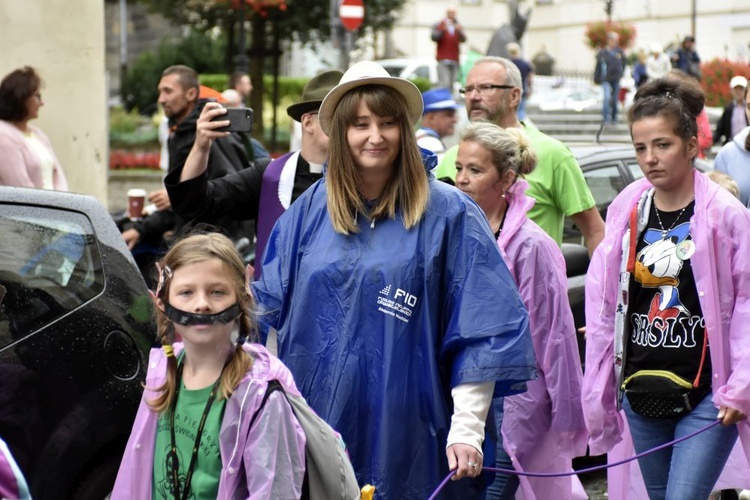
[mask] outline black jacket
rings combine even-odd
[[[187,232],[198,223],[205,223],[218,228],[234,240],[252,233],[252,228],[243,223],[223,215],[197,220],[193,220],[177,215],[172,209],[156,212],[133,225],[141,235],[141,240],[159,242],[164,233],[172,229],[177,235]],[[235,133],[230,136],[214,140],[208,160],[207,175],[210,180],[243,170],[250,165],[244,144]],[[200,99],[191,113],[181,122],[175,125],[169,124],[174,128],[171,132],[168,143],[169,157],[169,173],[181,169],[194,143],[196,134],[196,124],[204,105],[210,100]]]
[[[613,50],[606,48],[600,49],[597,55],[597,59],[595,71],[595,79],[596,83],[605,82],[618,83],[623,75],[626,62],[625,55],[622,49],[618,47]]]
[[[732,141],[731,126],[732,117],[734,106],[734,100],[725,107],[721,117],[717,124],[716,130],[713,135],[713,142],[716,143],[723,140],[722,144],[726,144]],[[749,125],[746,114],[743,114],[745,119],[744,124],[745,126]]]
[[[165,177],[165,185],[173,205],[175,212],[196,221],[208,220],[220,214],[239,220],[257,220],[264,172],[271,159],[261,159],[248,168],[221,178],[212,180],[205,174],[180,183],[182,165]],[[304,192],[322,176],[309,174],[309,164],[301,155],[298,159],[292,196],[292,203]]]

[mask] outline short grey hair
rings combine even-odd
[[[499,64],[505,68],[506,76],[506,80],[505,84],[511,85],[517,88],[523,92],[523,87],[521,73],[517,66],[510,60],[505,58],[493,56],[485,56],[476,61],[475,66],[492,63]]]

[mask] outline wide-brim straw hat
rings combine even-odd
[[[290,117],[299,122],[303,114],[318,110],[324,98],[339,82],[344,74],[340,71],[334,70],[323,72],[310,79],[303,89],[300,102],[291,105],[287,107],[287,113]]]
[[[413,127],[422,116],[423,106],[422,94],[413,82],[402,78],[393,77],[380,65],[371,61],[362,61],[354,65],[345,72],[341,79],[339,84],[328,93],[321,104],[318,117],[321,128],[326,135],[330,135],[333,114],[343,96],[351,90],[364,85],[381,85],[391,87],[403,96],[407,105],[407,114]]]

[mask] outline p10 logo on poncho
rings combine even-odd
[[[403,302],[409,306],[414,307],[417,301],[417,297],[399,288],[397,288],[394,299],[398,300],[401,297],[403,297]]]
[[[418,297],[400,288],[396,288],[393,300],[389,297],[393,285],[388,285],[380,290],[377,300],[378,310],[403,322],[408,323],[414,308],[418,301]]]

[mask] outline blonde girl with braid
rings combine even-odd
[[[305,434],[280,390],[263,399],[269,382],[278,380],[287,394],[299,394],[288,369],[260,345],[246,342],[255,338],[255,325],[252,313],[254,303],[247,286],[245,265],[230,240],[223,235],[212,233],[189,236],[175,244],[158,265],[159,279],[154,298],[159,337],[163,347],[151,351],[144,393],[118,475],[112,498],[186,499],[191,498],[300,498],[305,471]]]

